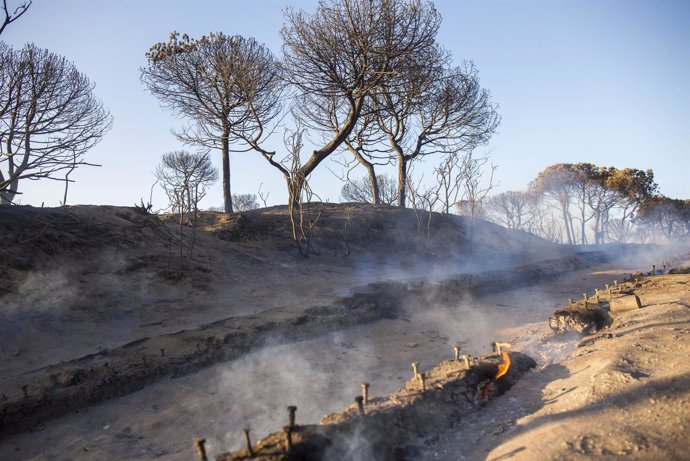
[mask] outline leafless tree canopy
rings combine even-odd
[[[376,176],[377,186],[379,193],[379,198],[375,200],[368,178],[364,177],[357,179],[350,180],[342,187],[341,194],[342,199],[351,202],[375,204],[380,203],[388,205],[394,205],[397,201],[397,187],[395,179],[385,174]]]
[[[29,0],[21,3],[15,8],[8,7],[7,0],[2,0],[2,16],[4,16],[2,22],[0,26],[0,36],[7,26],[15,21],[25,14],[28,9],[31,5],[33,0]]]
[[[218,179],[218,172],[212,164],[207,154],[194,154],[183,151],[175,151],[163,154],[160,165],[156,169],[155,175],[169,200],[169,205],[172,210],[181,213],[186,213],[192,211],[200,199],[206,195],[208,187]]]
[[[415,55],[433,45],[441,18],[431,4],[415,0],[322,0],[314,14],[289,10],[286,15],[288,23],[282,31],[284,77],[293,89],[296,103],[292,111],[302,125],[322,137],[322,145],[313,151],[294,174],[298,177],[288,183],[299,189],[304,179],[326,158],[338,149],[352,132],[361,116],[367,100],[382,84],[405,72],[405,68]],[[292,173],[277,162],[272,162],[287,177]],[[273,153],[263,151],[264,156],[271,161]],[[297,195],[299,190],[291,190],[291,198]]]
[[[500,119],[496,112],[496,106],[491,102],[489,93],[480,86],[477,70],[471,62],[464,63],[462,67],[448,67],[446,53],[437,48],[427,57],[422,57],[422,65],[410,67],[412,75],[397,85],[384,87],[375,97],[379,127],[386,135],[398,164],[399,206],[406,206],[405,180],[411,161],[421,156],[435,154],[445,154],[461,151],[470,151],[477,146],[486,143],[499,125]]]
[[[525,230],[529,228],[532,214],[533,206],[535,202],[528,193],[521,191],[506,191],[488,198],[485,204],[486,215],[490,220],[510,229],[521,229]]]
[[[168,196],[170,209],[179,214],[179,264],[180,276],[182,268],[191,262],[194,250],[198,213],[198,203],[206,195],[208,187],[217,180],[218,176],[217,170],[213,166],[207,154],[192,154],[185,151],[175,151],[164,154],[156,171],[156,177]],[[192,230],[189,236],[185,238],[184,226],[188,222]]]
[[[20,180],[61,179],[58,174],[81,165],[90,165],[83,160],[85,153],[98,142],[111,127],[111,116],[92,92],[94,85],[66,59],[31,44],[20,50],[15,50],[0,41],[0,203],[11,203],[18,192]]]
[[[172,33],[168,42],[155,44],[147,53],[148,66],[140,69],[142,80],[150,92],[160,100],[162,106],[177,115],[188,117],[193,123],[176,133],[178,138],[187,144],[221,150],[223,162],[223,183],[225,212],[233,212],[230,184],[229,151],[234,150],[247,150],[246,143],[241,146],[236,143],[250,139],[254,143],[260,143],[268,133],[265,128],[281,111],[281,98],[283,87],[279,67],[270,51],[252,38],[211,34],[198,40]]]
[[[252,210],[259,208],[259,204],[256,194],[233,194],[233,203],[234,207],[237,212],[241,212],[245,211]]]
[[[328,157],[342,149],[348,150],[367,168],[373,203],[379,202],[378,182],[375,177],[374,165],[399,161],[398,200],[404,206],[408,163],[418,156],[467,150],[486,142],[496,129],[499,119],[487,91],[479,86],[477,71],[471,62],[453,68],[448,54],[435,42],[441,18],[431,2],[420,0],[321,0],[313,13],[289,9],[285,12],[286,24],[281,32],[283,42],[281,62],[276,62],[264,48],[252,39],[215,35],[197,40],[173,34],[169,42],[156,44],[148,53],[149,65],[142,70],[142,80],[166,107],[193,120],[195,124],[177,135],[184,141],[210,147],[227,142],[259,153],[284,176],[293,208],[297,205],[308,176]],[[316,147],[296,160],[293,152],[288,149],[280,153],[268,147],[266,139],[276,128],[280,108]],[[235,42],[238,48],[225,47],[211,58],[205,50],[218,42]],[[229,182],[225,181],[226,201],[229,194]],[[218,65],[224,59],[231,63]],[[230,172],[224,167],[224,178]]]

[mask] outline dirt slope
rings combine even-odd
[[[614,321],[610,328],[578,342],[577,349],[564,360],[549,364],[520,381],[506,395],[488,404],[485,413],[467,418],[456,432],[443,432],[430,443],[421,442],[426,454],[419,459],[434,460],[460,459],[475,460],[578,460],[601,459],[675,460],[690,459],[687,451],[690,438],[690,345],[690,275],[668,275],[646,278],[636,292],[642,300],[643,309],[613,314]],[[540,339],[516,344],[518,349],[533,350],[537,347],[546,351],[566,346],[552,339],[550,332],[544,332]]]
[[[427,242],[426,234],[417,233],[417,217],[412,211],[351,205],[322,205],[313,240],[313,252],[308,259],[298,256],[291,234],[285,206],[228,216],[215,213],[203,214],[192,265],[179,273],[179,230],[175,217],[159,217],[142,214],[138,209],[106,206],[80,206],[56,208],[0,207],[0,256],[3,262],[3,282],[0,286],[0,354],[3,378],[123,345],[142,338],[170,334],[234,316],[253,314],[275,308],[303,309],[330,304],[334,297],[375,280],[421,276],[426,279],[474,269],[489,269],[508,264],[558,257],[565,252],[539,239],[482,222],[471,224],[460,217],[433,216],[434,229]],[[189,228],[183,226],[183,232],[188,238]]]

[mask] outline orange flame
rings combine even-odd
[[[505,362],[498,365],[498,371],[495,378],[496,379],[500,378],[508,372],[510,365],[510,360],[509,356],[507,352],[502,352],[502,356],[504,361]]]

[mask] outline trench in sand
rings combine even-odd
[[[238,447],[243,443],[241,429],[250,425],[254,437],[258,438],[281,427],[287,419],[286,405],[298,405],[298,422],[315,423],[323,415],[349,405],[364,381],[370,382],[372,395],[383,395],[400,387],[411,375],[410,362],[418,361],[424,369],[453,356],[452,345],[459,341],[465,351],[474,355],[488,352],[490,341],[519,339],[538,361],[554,360],[550,353],[565,353],[565,349],[550,351],[539,349],[540,338],[547,334],[545,320],[550,312],[569,298],[608,281],[631,269],[623,268],[611,272],[573,271],[550,283],[483,296],[479,299],[460,299],[448,309],[428,306],[410,306],[409,314],[401,313],[398,317],[343,329],[317,338],[292,343],[269,345],[229,362],[219,364],[185,377],[163,380],[140,391],[92,407],[77,414],[41,424],[31,432],[8,437],[0,443],[0,454],[27,457],[45,454],[47,446],[57,459],[148,459],[159,456],[165,459],[192,459],[194,452],[192,441],[201,436],[208,438],[207,448],[212,455]]]

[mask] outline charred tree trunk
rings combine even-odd
[[[561,205],[563,221],[564,221],[565,228],[568,241],[568,244],[573,245],[573,235],[571,227],[571,222],[569,218],[569,214],[567,208],[567,204],[562,203]]]
[[[358,155],[357,158],[367,171],[369,181],[371,190],[372,198],[372,205],[380,205],[380,193],[377,178],[373,164],[365,159],[360,155]]]
[[[398,161],[398,205],[401,209],[406,207],[407,176],[407,159],[403,156],[399,154]]]
[[[222,179],[223,185],[224,207],[224,211],[226,214],[230,214],[234,212],[233,207],[230,183],[230,169],[229,146],[229,130],[225,130],[222,135]]]

